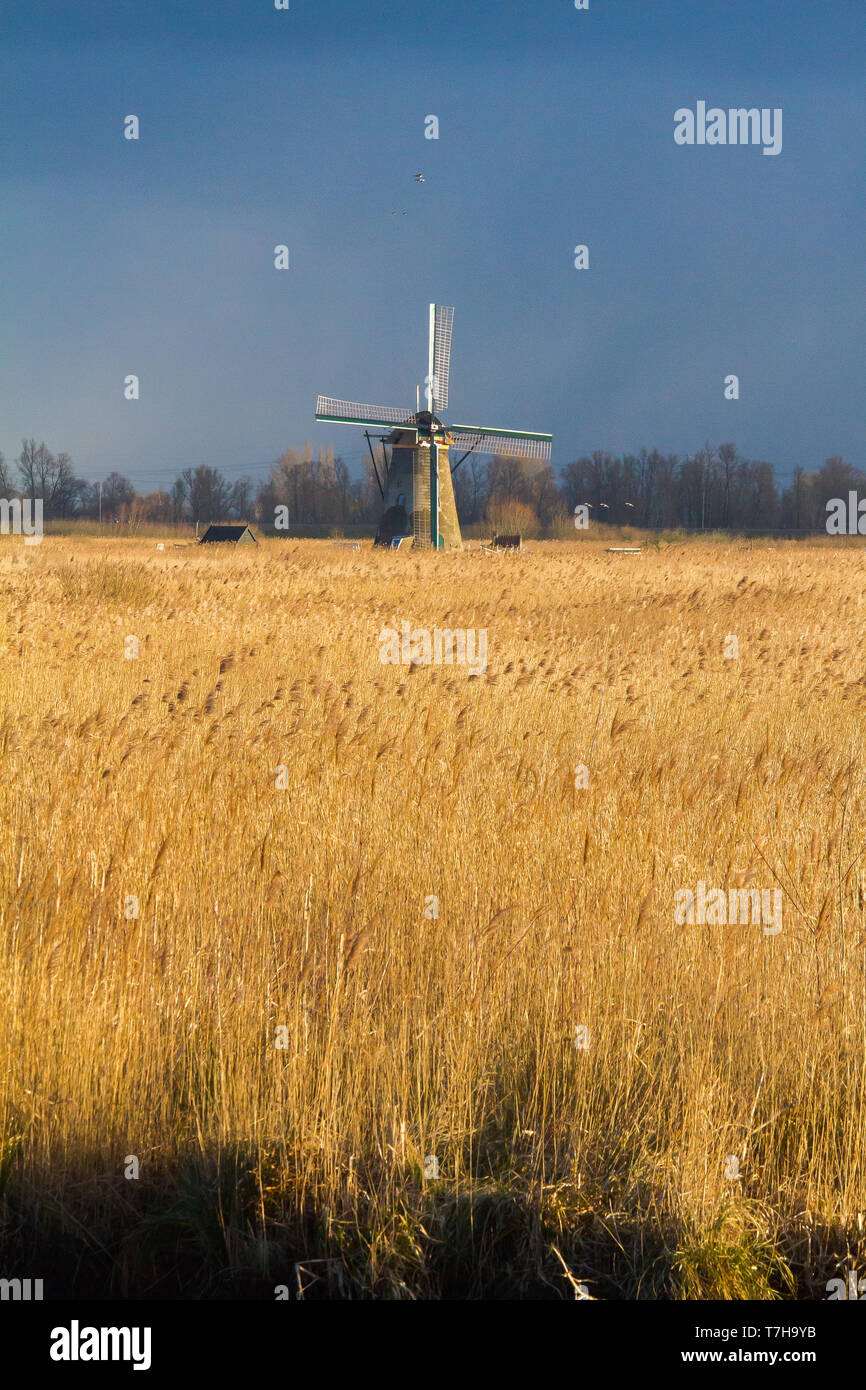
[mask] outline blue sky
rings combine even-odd
[[[0,227],[0,450],[14,457],[25,434],[71,454],[78,473],[93,480],[117,468],[141,487],[167,486],[180,469],[205,463],[259,477],[286,446],[331,443],[355,467],[365,447],[361,431],[315,425],[316,392],[387,405],[410,404],[426,369],[426,308],[431,300],[456,306],[449,420],[553,432],[556,467],[594,449],[685,452],[733,438],[744,456],[772,461],[782,478],[835,452],[864,467],[863,85],[866,9],[858,0],[819,4],[772,0],[592,0],[584,13],[567,0],[360,3],[300,0],[278,13],[270,0],[159,0],[51,5],[21,2],[2,19],[0,109],[3,215]],[[673,138],[675,109],[696,104],[783,108],[783,151],[773,159],[754,147],[677,147]],[[125,374],[140,375],[141,400],[123,400]],[[291,271],[273,269],[275,244],[290,246]],[[141,140],[123,140],[123,117],[140,116]],[[726,374],[740,375],[740,401],[723,399]],[[575,244],[590,246],[590,270],[573,269]],[[440,140],[424,140],[426,115],[439,116]]]

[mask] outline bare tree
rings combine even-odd
[[[17,461],[22,491],[33,499],[42,498],[47,516],[67,516],[73,514],[80,506],[86,492],[87,484],[75,475],[69,455],[63,452],[56,457],[46,448],[44,441],[37,446],[33,438],[22,441],[22,451]]]
[[[245,476],[237,480],[232,484],[229,503],[229,513],[240,519],[247,519],[252,515],[253,495],[253,482],[251,478]]]
[[[185,517],[187,509],[187,486],[182,476],[177,478],[173,484],[169,495],[171,520],[178,522],[182,521]]]
[[[731,507],[731,492],[734,476],[734,469],[737,457],[735,444],[730,441],[721,445],[718,450],[718,458],[722,474],[723,490],[722,526],[726,527],[730,525]]]
[[[200,465],[193,470],[188,469],[181,475],[186,488],[187,503],[193,521],[218,521],[228,516],[231,500],[231,489],[225,478],[218,470],[206,465]]]
[[[128,479],[116,472],[112,472],[101,484],[101,499],[99,483],[90,484],[84,497],[83,509],[91,516],[98,517],[101,512],[104,519],[113,520],[130,507],[137,495],[134,486]]]

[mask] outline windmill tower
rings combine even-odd
[[[462,544],[451,476],[471,453],[549,461],[552,435],[463,425],[445,426],[437,413],[448,407],[453,308],[430,304],[428,370],[425,381],[426,409],[404,410],[318,396],[316,421],[364,427],[384,508],[377,535],[377,543],[389,544],[393,538],[411,536],[415,547],[426,549],[460,549]],[[381,475],[370,440],[370,430],[385,429]],[[462,456],[454,463],[453,454],[462,451]]]

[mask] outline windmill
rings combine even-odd
[[[416,397],[416,410],[382,407],[318,396],[316,421],[364,427],[384,508],[375,543],[384,544],[411,535],[415,547],[426,549],[460,549],[462,544],[451,476],[471,453],[549,461],[552,435],[465,425],[445,426],[437,413],[448,406],[451,344],[454,310],[450,307],[430,304],[428,372],[425,382],[426,410],[420,410],[420,391]],[[385,429],[388,433],[379,437],[383,447],[382,477],[372,448],[370,430]],[[451,451],[464,450],[458,462],[451,464]]]

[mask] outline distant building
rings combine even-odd
[[[219,542],[225,542],[243,545],[254,544],[258,543],[249,525],[219,525],[211,524],[201,537],[200,544]]]

